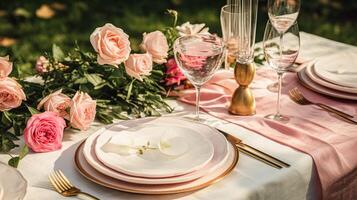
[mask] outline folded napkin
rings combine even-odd
[[[263,118],[268,114],[276,113],[276,105],[277,95],[268,91],[266,87],[277,80],[275,72],[266,68],[260,68],[257,72],[251,87],[256,100],[256,110],[257,114],[253,116],[239,116],[231,115],[227,112],[230,102],[231,96],[237,85],[233,77],[233,72],[224,70],[218,72],[201,90],[201,109],[214,116],[239,125],[243,127],[254,131],[270,139],[308,154],[313,158],[317,171],[321,185],[317,190],[322,192],[323,199],[357,199],[357,126],[338,120],[329,114],[313,106],[302,106],[295,103],[288,98],[288,91],[297,86],[307,98],[313,101],[324,103],[345,111],[353,115],[357,115],[357,103],[355,102],[336,100],[322,96],[305,88],[299,84],[295,73],[287,73],[283,78],[284,85],[281,101],[281,109],[282,113],[290,117],[290,121],[286,124]],[[184,102],[194,104],[195,100],[194,90],[190,90],[182,93],[179,99]]]

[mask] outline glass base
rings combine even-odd
[[[281,122],[286,123],[290,120],[290,118],[286,116],[284,116],[280,114],[271,114],[266,116],[265,117],[265,118],[270,119]]]

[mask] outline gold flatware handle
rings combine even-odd
[[[225,132],[219,129],[216,129],[220,132],[226,137],[228,141],[235,144],[241,152],[246,154],[252,157],[269,165],[276,168],[280,169],[283,167],[290,167],[290,165],[261,151],[249,145],[243,143],[240,139]]]
[[[314,104],[325,110],[329,112],[331,112],[337,115],[347,121],[354,124],[357,124],[357,121],[354,121],[353,118],[354,118],[353,116],[338,110],[332,107],[328,106],[324,104],[318,103]]]
[[[281,166],[276,164],[256,154],[252,153],[252,152],[240,147],[241,146],[236,145],[239,151],[249,156],[266,164],[277,169],[281,169],[283,167]]]

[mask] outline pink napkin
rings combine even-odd
[[[221,119],[234,123],[258,133],[270,139],[308,154],[313,158],[317,171],[321,185],[317,190],[322,192],[323,199],[357,199],[357,126],[339,120],[332,116],[328,113],[314,106],[302,106],[295,103],[288,97],[288,90],[298,86],[300,90],[309,100],[324,103],[347,112],[352,115],[357,115],[357,102],[346,101],[334,99],[322,96],[305,88],[299,84],[296,74],[290,73],[284,75],[283,84],[284,84],[283,93],[281,100],[281,112],[290,117],[290,121],[286,124],[281,123],[271,120],[265,119],[264,115],[275,113],[277,94],[269,92],[266,87],[277,80],[275,73],[271,70],[263,68],[258,70],[251,87],[256,100],[256,107],[257,114],[253,116],[237,116],[231,115],[227,112],[231,96],[237,85],[233,77],[233,71],[218,71],[213,78],[204,86],[201,92],[201,109],[210,114]],[[195,100],[194,90],[190,90],[183,93],[179,100],[187,103],[194,104]]]

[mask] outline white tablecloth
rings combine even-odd
[[[83,177],[76,171],[73,160],[74,152],[77,146],[87,137],[102,126],[101,124],[94,124],[91,129],[85,132],[79,132],[71,130],[66,131],[63,142],[63,146],[61,150],[48,153],[31,153],[22,160],[18,169],[28,181],[28,191],[26,197],[27,200],[49,199],[72,199],[70,198],[64,198],[54,192],[48,180],[48,174],[55,169],[61,169],[77,187],[102,199],[108,200],[115,199],[208,199],[223,199],[227,200],[232,199],[249,199],[282,200],[287,199],[291,200],[310,199],[314,199],[317,177],[313,168],[313,162],[310,156],[270,140],[262,136],[233,124],[229,124],[209,116],[207,116],[208,121],[218,127],[242,139],[247,143],[287,162],[291,164],[291,168],[285,168],[280,170],[270,167],[243,154],[240,155],[239,162],[232,174],[216,184],[204,189],[195,192],[175,195],[152,196],[146,195],[138,195],[121,192],[99,186],[89,181]],[[340,43],[309,34],[305,33],[301,33],[301,51],[300,56],[305,59],[310,59],[322,56],[326,56],[343,51],[356,51],[356,47]],[[193,113],[193,107],[174,101],[169,101],[170,104],[176,108],[176,114],[183,115]],[[4,154],[0,154],[0,162],[7,162],[9,156]]]

